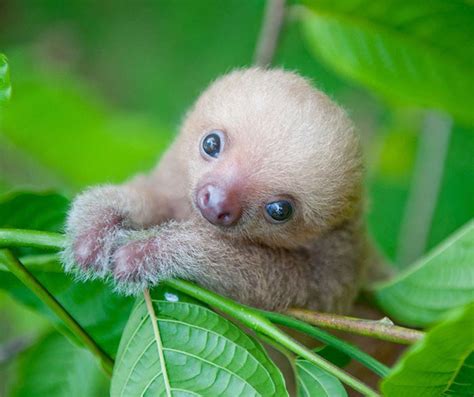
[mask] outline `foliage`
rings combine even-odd
[[[55,171],[54,178],[59,179],[58,185],[62,188],[79,186],[106,181],[118,181],[125,178],[132,172],[151,167],[170,140],[169,134],[161,133],[161,139],[156,138],[156,128],[152,128],[147,120],[137,115],[120,115],[112,112],[85,88],[63,76],[59,77],[27,70],[19,75],[15,82],[16,95],[15,100],[10,102],[8,110],[4,115],[2,133],[13,145],[21,148],[35,158],[42,166]],[[42,113],[47,115],[50,109],[54,109],[55,117],[41,117]],[[84,142],[88,143],[86,148]]]
[[[119,296],[105,286],[103,282],[95,281],[84,283],[77,283],[71,276],[64,273],[56,255],[47,254],[42,250],[28,248],[17,251],[21,259],[31,270],[33,274],[80,323],[96,340],[101,347],[110,354],[114,355],[117,349],[121,335],[133,303],[132,299]],[[69,201],[65,197],[55,193],[19,193],[9,194],[0,199],[0,228],[23,228],[29,225],[36,228],[51,231],[61,231]],[[62,327],[61,321],[26,287],[15,277],[0,267],[0,288],[6,291],[23,304],[46,315],[57,325]]]
[[[456,116],[472,122],[473,97],[469,94],[474,86],[474,77],[471,72],[474,65],[474,48],[472,44],[474,11],[472,6],[463,1],[446,1],[438,0],[423,3],[394,0],[375,3],[369,0],[345,0],[336,2],[328,0],[306,0],[307,8],[301,11],[304,32],[312,49],[340,73],[363,84],[388,97],[408,104],[443,109]]]
[[[376,395],[360,380],[351,378],[344,365],[353,358],[380,375],[382,391],[389,396],[473,395],[473,305],[474,236],[472,219],[473,137],[472,118],[474,8],[470,2],[437,0],[423,3],[394,0],[371,2],[367,0],[304,0],[302,5],[290,6],[290,18],[275,58],[277,64],[302,72],[349,109],[361,129],[369,159],[369,188],[374,202],[368,219],[376,238],[390,259],[397,259],[398,235],[416,166],[424,113],[406,107],[443,109],[454,120],[438,199],[429,228],[428,248],[443,243],[395,277],[373,289],[376,302],[387,315],[410,326],[431,327],[424,338],[404,354],[387,375],[387,367],[349,343],[282,314],[259,312],[178,279],[152,292],[153,302],[151,309],[140,297],[133,308],[133,300],[115,295],[108,284],[96,281],[81,284],[63,273],[55,252],[62,237],[44,232],[61,232],[70,199],[56,192],[74,192],[88,184],[122,180],[134,172],[149,168],[172,138],[170,132],[199,90],[218,73],[249,62],[263,7],[262,1],[193,1],[134,5],[134,19],[125,8],[104,6],[110,19],[93,18],[84,2],[16,4],[25,20],[15,26],[6,24],[0,14],[0,32],[12,66],[15,97],[7,106],[2,106],[12,93],[7,59],[0,54],[0,192],[14,188],[15,192],[0,196],[0,247],[8,247],[30,273],[63,307],[100,349],[93,352],[99,361],[117,359],[111,384],[111,395],[180,395],[286,395],[283,377],[260,343],[259,338],[285,352],[295,369],[299,395],[346,396],[345,385],[368,395]],[[43,336],[18,358],[9,396],[106,395],[110,386],[81,338],[32,292],[28,281],[14,276],[4,254],[0,269],[0,289],[31,310],[46,316],[63,335],[53,332]],[[273,324],[282,324],[308,334],[328,345],[314,352],[300,346]],[[39,229],[34,245],[28,232],[10,229]],[[31,191],[31,186],[54,189],[40,193]],[[253,330],[255,334],[242,333],[242,325]],[[444,239],[463,224],[463,229]]]
[[[297,359],[295,364],[298,380],[298,396],[303,397],[310,397],[315,395],[323,397],[343,397],[347,396],[347,392],[337,378],[323,371],[314,365],[303,359]]]
[[[59,194],[51,192],[45,192],[37,193],[16,191],[0,197],[0,227],[5,228],[26,228],[54,232],[61,232],[63,226],[66,213],[69,206],[69,200],[65,197]]]
[[[463,308],[458,309],[453,312],[442,322],[429,331],[424,339],[407,351],[394,368],[391,375],[382,383],[382,390],[387,397],[395,396],[410,395],[422,397],[446,395],[465,396],[472,396],[474,388],[474,370],[472,366],[474,351],[473,331],[474,327],[474,304],[470,304]]]
[[[414,326],[424,326],[432,324],[445,314],[448,310],[465,304],[474,301],[474,220],[464,227],[430,254],[413,265],[406,271],[387,283],[376,287],[375,295],[380,306],[398,320],[406,324]]]
[[[270,360],[261,346],[228,320],[196,302],[184,299],[175,291],[157,291],[152,300],[154,309],[158,315],[159,336],[160,340],[158,344],[149,321],[157,321],[148,315],[144,299],[139,300],[131,314],[127,326],[124,331],[119,349],[111,387],[111,396],[159,395],[166,389],[168,394],[177,392],[210,395],[280,396],[287,395],[282,374]],[[165,361],[161,362],[158,352],[161,348]]]
[[[16,397],[44,396],[97,397],[103,397],[107,392],[107,379],[96,363],[92,354],[88,351],[73,344],[58,333],[52,333],[43,337],[29,349],[21,355],[18,365],[17,379],[12,387],[11,396]]]
[[[145,302],[140,298],[132,311],[124,310],[123,298],[111,298],[108,287],[98,283],[77,284],[67,281],[54,257],[37,251],[33,250],[23,260],[34,276],[62,302],[65,307],[108,354],[114,356],[117,349],[116,338],[122,334],[112,381],[111,395],[136,395],[174,390],[225,395],[235,395],[241,393],[255,395],[285,395],[284,383],[280,373],[254,338],[245,334],[236,326],[196,300],[197,299],[212,305],[244,322],[248,316],[255,316],[250,309],[240,308],[234,303],[227,303],[221,298],[204,294],[196,287],[187,287],[180,292],[160,289],[154,292],[153,309],[147,312]],[[345,390],[337,377],[346,382],[342,372],[327,373],[332,367],[321,369],[319,361],[311,362],[305,357],[294,360],[300,393],[325,393],[329,395],[345,395]],[[19,214],[26,213],[27,208],[41,207],[44,219],[58,220],[56,216],[48,216],[48,211],[57,215],[58,195],[25,193],[6,196],[0,206],[0,211]],[[21,301],[42,312],[48,313],[47,308],[30,291],[11,275],[7,273],[0,279],[0,286]],[[467,241],[454,237],[449,247],[458,251],[462,247],[462,257],[468,259],[474,257],[473,234],[462,231],[459,236],[468,236]],[[457,346],[470,337],[471,329],[464,324],[450,324],[450,338]],[[419,263],[416,271],[430,271],[434,263],[445,261],[446,251],[442,249],[433,253],[428,260]],[[266,335],[273,337],[275,342],[290,348],[295,348],[286,335],[271,332]],[[451,288],[464,285],[463,277],[456,279],[439,279],[437,285],[442,289],[443,283]],[[418,302],[420,309],[429,309],[436,300],[436,295],[431,295]],[[53,280],[58,276],[68,292],[80,299],[67,299],[68,294],[62,294]],[[417,354],[428,362],[434,359],[432,348]],[[10,245],[4,235],[11,236],[14,230],[5,235],[0,228],[0,241],[3,246]],[[10,216],[8,223],[9,227],[20,225],[22,220],[19,216],[17,225]],[[386,306],[388,315],[396,314],[399,309]],[[258,321],[257,317],[245,324],[251,327],[257,327]],[[157,319],[159,344],[152,324]],[[260,333],[266,333],[266,326],[264,322],[262,328],[253,328]],[[60,328],[77,343],[79,338]],[[341,357],[333,354],[334,361],[340,363]],[[128,317],[128,323],[123,332],[123,320]],[[161,375],[163,370],[166,374],[167,383]],[[92,287],[100,299],[93,297]],[[387,377],[388,385],[394,375]],[[441,328],[450,322],[441,322]],[[59,325],[58,319],[53,316],[53,320]],[[409,375],[412,370],[404,369]],[[339,343],[332,346],[338,349]],[[243,312],[247,317],[240,317]],[[305,353],[296,349],[299,354]],[[332,355],[323,354],[328,358]],[[45,269],[44,274],[39,271]]]

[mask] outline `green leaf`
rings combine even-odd
[[[414,326],[426,326],[436,321],[445,313],[451,309],[474,301],[474,221],[471,221],[460,230],[426,256],[390,282],[376,286],[375,293],[376,300],[386,313],[401,322]]]
[[[76,346],[59,334],[53,333],[43,338],[20,357],[16,380],[8,396],[13,397],[85,397],[101,397],[107,395],[108,382],[103,372],[90,352]]]
[[[52,192],[29,192],[15,191],[0,196],[0,228],[20,228],[54,232],[61,232],[63,229],[64,222],[69,204],[69,200],[62,195]],[[30,247],[22,247],[13,250],[17,257],[41,252],[43,250],[34,249]]]
[[[368,87],[389,98],[411,105],[443,109],[464,120],[473,120],[474,97],[470,94],[474,88],[474,47],[472,38],[474,34],[474,8],[471,3],[459,0],[435,0],[427,2],[411,2],[402,0],[374,1],[368,0],[306,0],[307,8],[302,8],[300,14],[304,34],[313,52],[339,73]]]
[[[474,352],[471,352],[465,360],[455,379],[452,382],[448,390],[444,393],[445,395],[472,397],[474,394]]]
[[[451,313],[447,319],[430,330],[423,339],[407,351],[397,363],[391,373],[382,383],[382,390],[385,396],[429,397],[433,396],[452,395],[460,396],[465,395],[474,396],[473,377],[466,377],[472,374],[472,357],[474,346],[473,332],[474,328],[474,303],[462,308]]]
[[[347,396],[347,393],[341,382],[335,377],[304,359],[298,358],[295,362],[297,387],[298,397],[325,396],[332,397]],[[332,346],[326,345],[315,350],[318,355],[338,366],[342,368],[350,363],[351,357]]]
[[[341,368],[345,367],[351,362],[352,358],[348,355],[335,347],[330,345],[326,345],[316,350],[316,353],[320,356],[331,362]]]
[[[144,396],[167,395],[162,370],[164,364],[173,396],[183,395],[248,396],[283,396],[287,395],[283,378],[279,370],[269,359],[262,347],[253,339],[232,323],[209,309],[191,301],[182,301],[177,294],[163,293],[158,294],[154,293],[153,306],[158,318],[158,325],[165,363],[160,362],[158,347],[154,334],[150,316],[147,311],[145,301],[140,299],[134,308],[122,337],[112,380],[111,396]]]
[[[69,200],[62,195],[52,192],[14,192],[0,196],[0,228],[20,228],[56,232],[62,232],[65,218],[69,204]]]
[[[115,294],[110,286],[100,281],[92,281],[85,283],[79,283],[63,271],[62,267],[56,255],[38,255],[36,250],[22,248],[19,252],[26,256],[19,257],[33,274],[75,318],[108,354],[115,356],[123,329],[133,305],[133,299]],[[0,198],[0,227],[17,228],[25,227],[51,231],[62,231],[64,220],[69,203],[65,197],[54,193],[19,193],[6,194]],[[62,322],[29,290],[0,263],[0,288],[10,294],[13,298],[31,308],[45,315],[58,326],[63,327]]]
[[[295,365],[296,365],[297,387],[299,397],[310,397],[314,396],[323,397],[340,397],[347,396],[347,393],[339,380],[334,376],[315,366],[311,363],[303,359],[297,359]]]
[[[33,274],[54,296],[64,307],[108,354],[115,356],[123,329],[133,305],[133,300],[129,297],[123,297],[113,292],[111,286],[98,281],[89,281],[85,283],[79,283],[70,276],[65,274],[59,261],[54,255],[35,255],[24,258],[20,258]],[[16,300],[46,316],[57,326],[66,331],[61,321],[56,317],[42,301],[19,281],[15,276],[4,270],[0,262],[0,289],[6,292]]]
[[[7,58],[2,54],[0,54],[0,103],[8,101],[11,95],[11,89],[9,69]]]

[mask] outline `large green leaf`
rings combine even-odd
[[[42,339],[20,357],[16,380],[9,393],[8,397],[86,397],[102,397],[106,395],[108,382],[103,372],[90,352],[72,344],[60,334],[54,333]]]
[[[347,396],[347,393],[339,380],[335,377],[315,366],[311,363],[303,359],[297,359],[295,363],[298,389],[298,397],[310,397],[314,396],[323,397],[343,397]]]
[[[388,97],[412,105],[441,108],[463,119],[473,121],[474,97],[470,94],[474,89],[474,40],[474,8],[472,3],[460,0],[436,0],[425,2],[398,0],[379,1],[363,0],[305,0],[307,7],[300,12],[304,34],[313,52],[341,74],[362,84]]]
[[[64,273],[58,259],[55,255],[38,255],[36,250],[26,250],[22,249],[16,252],[25,255],[21,259],[34,275],[93,337],[105,351],[114,356],[118,347],[121,335],[129,314],[133,305],[133,299],[114,294],[111,287],[99,281],[95,281],[84,283],[78,283],[69,275]],[[61,231],[68,205],[68,200],[62,196],[52,193],[13,193],[0,197],[0,227],[17,228],[35,228],[51,231]],[[0,288],[8,293],[18,301],[47,316],[58,326],[62,326],[62,322],[27,288],[0,263]]]
[[[8,63],[6,57],[2,54],[0,54],[0,104],[7,101],[10,97],[11,93],[11,89]]]
[[[159,344],[153,330],[152,319],[147,311],[145,300],[139,300],[134,308],[122,337],[112,380],[111,397],[170,395],[165,385],[168,378],[172,396],[198,395],[227,396],[283,396],[287,395],[283,378],[276,366],[271,362],[261,346],[232,323],[209,309],[191,301],[184,301],[174,294],[159,291],[153,295],[153,306],[158,318]],[[165,363],[161,362],[158,350],[162,347]]]
[[[474,396],[474,377],[468,377],[472,372],[472,354],[474,347],[474,303],[463,308],[455,310],[446,320],[429,331],[423,339],[405,353],[396,365],[391,374],[382,382],[382,390],[387,397],[395,396],[420,397],[436,397],[444,395],[467,396]]]
[[[375,295],[380,306],[392,317],[401,322],[414,326],[423,326],[431,324],[452,308],[474,301],[474,221],[471,221],[451,237],[399,276],[387,283],[376,286]]]

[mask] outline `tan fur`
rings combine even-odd
[[[91,277],[106,277],[111,274],[120,290],[131,293],[170,277],[185,278],[245,303],[268,309],[282,310],[289,306],[304,306],[331,311],[347,311],[361,284],[367,259],[367,247],[362,216],[361,186],[362,166],[358,140],[344,111],[302,77],[288,71],[253,68],[233,72],[215,81],[201,96],[186,117],[180,133],[155,170],[148,176],[140,176],[121,186],[105,186],[89,189],[76,199],[70,212],[67,225],[68,245],[63,255],[66,268]],[[242,219],[233,227],[217,227],[206,221],[193,204],[197,188],[207,181],[217,181],[224,185],[237,186],[243,207]],[[270,224],[263,215],[263,208],[270,198],[291,196],[296,204],[293,218],[283,224]],[[217,161],[206,161],[200,154],[199,146],[202,136],[215,128],[226,133],[225,147]]]

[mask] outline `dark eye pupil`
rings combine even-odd
[[[221,146],[220,136],[214,133],[211,133],[204,138],[202,145],[203,149],[205,153],[212,157],[217,157],[220,152]]]
[[[277,221],[283,221],[289,218],[293,212],[292,205],[288,201],[282,200],[281,201],[277,201],[270,203],[266,205],[266,210],[269,216],[273,219]]]

